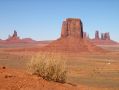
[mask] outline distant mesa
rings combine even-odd
[[[90,41],[96,45],[116,45],[119,44],[115,41],[111,40],[109,32],[101,33],[101,34],[100,36],[99,31],[96,31],[95,34],[95,38],[94,39],[90,39]]]
[[[31,38],[20,38],[18,35],[18,33],[15,29],[13,33],[14,34],[7,36],[9,37],[5,40],[0,39],[0,45],[5,46],[3,45],[12,44],[28,44],[26,43],[31,44],[39,44],[46,45],[50,43],[51,41],[52,43],[52,40],[38,41],[34,40]]]
[[[36,41],[30,38],[23,38],[22,41],[23,42],[29,43],[36,42]]]
[[[85,32],[83,32],[83,24],[81,20],[76,18],[68,18],[64,20],[62,25],[61,36],[59,39],[54,41],[42,49],[45,50],[49,50],[59,52],[59,51],[63,52],[67,51],[65,52],[97,52],[104,51],[104,50],[94,45],[89,41],[88,42],[87,36]]]
[[[8,36],[8,39],[4,40],[0,40],[0,43],[4,44],[8,44],[21,43],[36,43],[36,41],[30,38],[25,38],[21,39],[18,35],[18,34],[16,30],[14,30],[13,34]]]

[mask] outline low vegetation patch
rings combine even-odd
[[[28,68],[32,73],[33,74],[40,76],[44,79],[49,80],[55,81],[56,82],[65,83],[66,81],[67,74],[66,65],[64,58],[63,58],[60,56],[52,54],[48,54],[44,53],[42,54],[40,53],[36,55],[32,57],[32,58],[29,64],[28,63]]]

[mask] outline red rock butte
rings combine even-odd
[[[48,45],[41,49],[47,51],[49,50],[51,51],[62,52],[103,52],[104,50],[94,45],[84,37],[83,36],[84,32],[83,31],[83,24],[81,20],[76,18],[67,18],[67,19],[63,21],[62,27],[61,36],[60,38],[54,41]]]
[[[80,19],[69,18],[65,20],[64,20],[62,25],[61,38],[65,38],[69,36],[72,37],[74,37],[82,39],[83,37],[83,27],[82,23]]]

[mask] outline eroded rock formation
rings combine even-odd
[[[104,33],[101,33],[101,40],[104,40]]]
[[[95,33],[95,38],[94,39],[90,39],[90,41],[94,43],[96,45],[117,45],[118,43],[117,42],[110,39],[110,35],[109,32],[101,33],[101,38],[99,38],[99,32],[97,30]]]
[[[16,41],[20,40],[20,39],[17,34],[16,30],[14,30],[14,32],[12,36],[9,35],[8,39],[6,40],[9,41]]]
[[[83,37],[83,28],[82,21],[79,19],[69,18],[65,20],[64,20],[62,25],[61,38],[68,37],[74,37],[82,39]]]
[[[109,32],[104,32],[106,33],[101,33],[101,40],[110,40],[110,37]]]
[[[109,32],[105,32],[107,33],[104,33],[104,39],[106,40],[110,40],[110,37]]]
[[[99,37],[99,31],[96,31],[95,34],[95,39],[97,40],[101,39]]]
[[[43,50],[46,51],[65,52],[72,52],[70,53],[75,52],[99,52],[97,51],[101,52],[103,51],[102,49],[94,45],[89,41],[87,40],[89,39],[83,39],[87,37],[86,33],[84,32],[83,31],[83,25],[81,20],[76,18],[67,18],[67,19],[63,21],[61,33],[61,37],[59,39],[54,41],[45,47],[41,49]]]

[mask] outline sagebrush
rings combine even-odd
[[[35,74],[42,77],[43,78],[47,80],[51,80],[57,82],[63,83],[66,82],[67,73],[66,66],[66,62],[65,64],[66,60],[62,57],[57,55],[51,54],[45,54],[47,53],[43,54],[40,53],[36,55],[32,57],[32,58],[29,64],[28,63],[29,70],[33,73],[31,74]]]

